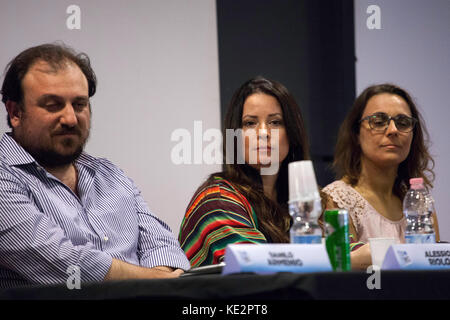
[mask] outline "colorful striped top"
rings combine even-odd
[[[180,228],[179,240],[182,248],[185,252],[190,262],[192,267],[221,263],[224,256],[227,244],[246,243],[267,243],[268,241],[261,231],[258,230],[258,224],[256,215],[251,205],[245,197],[236,188],[232,183],[220,177],[214,177],[214,181],[197,192],[193,197],[189,204]]]

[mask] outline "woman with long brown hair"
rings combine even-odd
[[[187,208],[180,230],[179,241],[193,267],[222,262],[226,245],[238,243],[289,243],[290,216],[287,208],[288,194],[288,162],[309,159],[309,148],[301,112],[294,98],[282,84],[258,76],[246,82],[235,92],[230,103],[225,120],[223,131],[224,142],[223,146],[224,166],[222,172],[212,174],[197,190]]]
[[[368,87],[358,97],[340,128],[333,165],[337,173],[338,180],[325,187],[323,191],[327,208],[343,208],[349,210],[352,245],[352,268],[366,268],[371,262],[368,238],[375,237],[396,237],[400,242],[404,242],[406,223],[402,208],[402,202],[408,188],[410,178],[421,177],[428,189],[432,188],[434,162],[428,151],[427,143],[428,135],[421,116],[411,96],[404,89],[392,84],[381,84]],[[437,241],[439,236],[436,216],[433,214]]]

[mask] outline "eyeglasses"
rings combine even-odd
[[[364,120],[368,120],[369,125],[371,129],[376,131],[381,132],[385,131],[388,127],[391,120],[393,120],[397,129],[402,132],[406,133],[412,131],[417,121],[417,119],[402,114],[392,117],[387,114],[382,112],[378,112],[363,118],[360,121],[361,124]]]

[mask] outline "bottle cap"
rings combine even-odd
[[[411,178],[410,181],[409,180],[412,189],[419,189],[423,188],[423,178]]]
[[[411,178],[409,181],[411,185],[423,184],[423,178]]]
[[[315,175],[313,166],[312,161],[308,160],[303,160],[301,161],[291,162],[288,167],[289,173],[289,202],[300,201],[310,201],[320,199]]]

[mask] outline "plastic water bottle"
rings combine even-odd
[[[318,223],[318,218],[322,210],[320,199],[316,199],[311,201],[295,201],[289,203],[289,207],[290,213],[293,219],[293,223],[290,232],[291,243],[322,243],[322,231]]]
[[[322,231],[318,223],[318,219],[322,211],[321,200],[317,185],[312,162],[308,160],[289,163],[289,211],[293,221],[290,231],[290,237],[291,243],[300,243],[305,244],[322,243]]]
[[[428,193],[423,184],[423,178],[411,178],[410,183],[411,187],[406,194],[403,203],[403,211],[407,220],[407,224],[405,234],[405,239],[406,243],[436,243],[432,214],[434,211],[434,202],[430,194]]]

